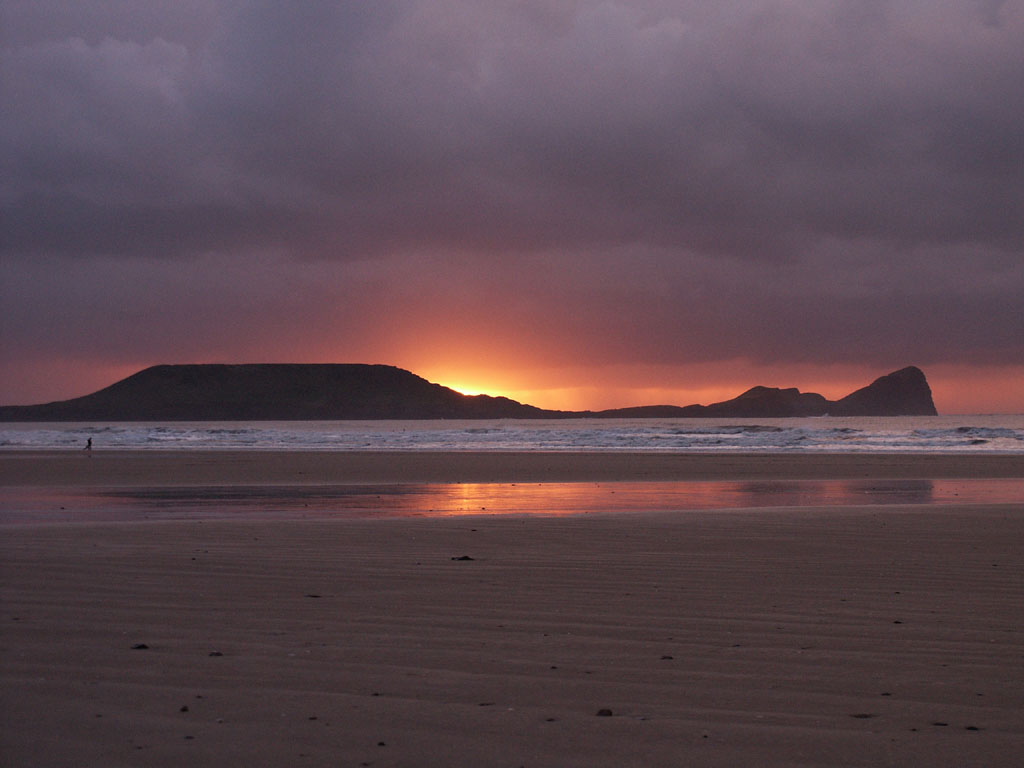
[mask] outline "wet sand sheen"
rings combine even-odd
[[[784,480],[564,483],[464,483],[331,485],[327,484],[133,487],[0,487],[0,525],[7,524],[194,519],[343,519],[393,517],[438,517],[468,515],[525,515],[536,516],[663,512],[687,513],[694,510],[897,505],[1006,504],[1024,499],[1024,478],[972,478],[964,479]]]
[[[271,485],[379,483],[572,482],[783,479],[928,478],[1024,478],[1024,454],[964,455],[936,454],[686,454],[523,452],[314,452],[288,451],[93,451],[10,451],[0,451],[0,486],[54,486]]]

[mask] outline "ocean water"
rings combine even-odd
[[[559,420],[234,422],[8,423],[0,425],[0,450],[33,449],[78,450],[91,438],[95,449],[209,449],[364,451],[581,451],[831,453],[1024,453],[1024,415],[968,415],[962,416],[763,419],[581,419]]]

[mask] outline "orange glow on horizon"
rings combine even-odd
[[[853,368],[832,370],[809,366],[766,368],[741,361],[683,366],[644,365],[567,366],[559,368],[524,364],[521,368],[486,364],[483,360],[461,365],[455,359],[439,364],[415,365],[415,361],[403,365],[424,378],[468,395],[503,396],[522,403],[549,410],[592,411],[643,406],[709,404],[735,398],[753,386],[796,387],[805,392],[818,392],[831,399],[837,399],[869,383],[879,375]]]
[[[503,370],[499,375],[491,371],[468,369],[460,374],[455,366],[443,369],[421,368],[415,372],[427,379],[466,394],[504,396],[522,403],[553,410],[600,410],[650,405],[705,405],[734,398],[753,386],[796,387],[803,392],[815,392],[833,400],[842,398],[888,372],[860,366],[820,367],[807,365],[770,368],[734,362],[720,365],[704,365],[685,367],[620,366],[590,369],[576,368],[553,373],[544,369]],[[1024,366],[1006,367],[981,367],[938,365],[924,367],[938,412],[945,415],[978,413],[1024,413]],[[635,386],[639,382],[666,382],[662,385]]]
[[[510,364],[509,359],[518,355],[503,349],[506,358],[452,354],[448,359],[405,359],[382,352],[372,357],[341,354],[295,354],[292,362],[364,362],[393,364],[462,393],[504,396],[518,402],[552,410],[592,411],[648,405],[674,405],[707,404],[731,399],[753,386],[796,387],[805,392],[817,392],[830,399],[839,399],[890,371],[867,366],[759,365],[743,361],[681,365],[552,365],[550,361]],[[233,359],[230,355],[209,360],[140,360],[132,363],[63,359],[39,360],[7,372],[0,404],[7,405],[46,403],[90,394],[158,362],[218,362],[233,363],[276,362],[272,360],[254,360],[247,355]],[[923,365],[940,415],[974,414],[1024,414],[1024,366]]]
[[[439,384],[461,394],[470,396],[487,395],[494,397],[503,396],[517,399],[506,384],[495,378],[484,375],[465,373],[461,374],[431,371],[427,372],[413,370],[412,372],[433,383]]]
[[[487,395],[494,396],[508,396],[504,393],[494,388],[463,383],[459,381],[446,380],[434,382],[467,396]]]

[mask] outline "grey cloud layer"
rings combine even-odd
[[[987,359],[1024,358],[1020,295],[1024,295],[1024,2],[657,2],[529,1],[494,4],[453,0],[359,3],[315,2],[55,3],[5,3],[2,63],[5,109],[0,121],[6,263],[38,258],[173,258],[200,275],[199,255],[286,252],[298,262],[400,258],[451,251],[470,264],[525,263],[543,253],[559,253],[551,281],[571,279],[573,262],[590,263],[587,295],[576,295],[567,321],[609,310],[641,312],[633,327],[660,330],[622,343],[648,358],[669,343],[696,356],[764,354],[764,344],[746,341],[767,325],[792,338],[780,356],[839,354],[831,344],[792,329],[829,317],[823,327],[862,335],[851,355],[879,355],[867,339],[894,321],[909,323],[926,358],[968,350]],[[637,284],[622,307],[587,300],[623,294],[621,263],[646,252],[658,269],[637,269]],[[688,349],[682,326],[719,332],[719,349]],[[538,314],[558,319],[563,311],[538,299]],[[719,313],[710,295],[730,297],[730,313]]]

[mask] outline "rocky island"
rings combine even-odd
[[[936,411],[924,373],[916,367],[908,367],[879,378],[871,384],[836,401],[792,388],[753,387],[732,400],[706,405],[661,405],[593,411],[562,411],[542,409],[503,397],[465,395],[394,366],[355,364],[198,364],[152,366],[94,393],[79,398],[37,405],[0,407],[0,421],[116,421],[303,420],[617,418],[755,417],[936,415]]]

